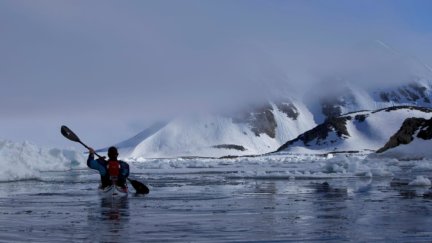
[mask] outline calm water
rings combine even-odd
[[[40,180],[0,183],[0,242],[129,242],[213,242],[262,241],[284,242],[315,241],[340,242],[344,241],[361,242],[432,242],[432,199],[422,198],[423,193],[429,188],[415,188],[404,185],[390,186],[391,178],[372,179],[350,178],[316,179],[298,179],[268,176],[264,177],[239,177],[234,169],[221,166],[214,168],[145,169],[133,176],[151,185],[151,193],[145,197],[131,194],[128,199],[112,201],[100,198],[96,192],[99,177],[89,170],[76,170],[65,172],[45,172]],[[330,187],[324,186],[327,181]],[[415,176],[402,174],[407,177]]]

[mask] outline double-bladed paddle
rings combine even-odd
[[[82,145],[86,148],[90,150],[90,147],[83,143],[75,133],[66,126],[63,125],[61,128],[61,132],[63,136],[72,141],[80,143]],[[149,189],[147,186],[140,182],[136,180],[130,179],[128,178],[129,181],[136,191],[137,194],[147,194],[149,193]],[[95,155],[99,157],[100,158],[102,158],[102,156],[101,156],[95,152]]]

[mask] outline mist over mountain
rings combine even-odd
[[[275,96],[274,100],[258,100],[253,104],[221,113],[211,112],[184,116],[180,116],[159,127],[141,139],[130,139],[135,142],[126,147],[124,143],[116,144],[123,149],[124,156],[155,158],[199,156],[197,157],[213,157],[247,155],[257,155],[280,150],[320,153],[335,151],[360,150],[375,150],[381,147],[399,127],[405,118],[410,116],[427,117],[429,113],[422,113],[422,107],[432,108],[432,82],[424,79],[416,79],[404,84],[375,89],[346,82],[341,85],[330,85],[326,81],[316,88],[310,95],[306,94],[303,98]],[[355,128],[348,128],[347,122],[352,123]],[[296,141],[300,138],[303,142],[299,144],[289,141]],[[313,139],[318,139],[314,146],[310,147]],[[301,150],[292,150],[292,147],[299,147]],[[394,111],[391,107],[402,106]],[[412,114],[411,110],[420,110]],[[305,135],[306,140],[300,137]],[[387,125],[386,121],[393,125]]]
[[[402,54],[383,41],[375,40],[359,46],[352,47],[344,53],[338,51],[330,60],[307,59],[305,65],[296,70],[292,67],[260,66],[260,73],[253,73],[254,78],[249,80],[241,78],[235,81],[210,82],[212,76],[202,83],[189,82],[177,92],[173,90],[166,93],[170,107],[158,106],[157,114],[168,115],[164,123],[157,123],[133,137],[122,142],[114,144],[120,148],[124,157],[142,158],[193,157],[209,157],[257,155],[273,152],[278,150],[320,153],[333,151],[364,150],[374,151],[383,145],[405,116],[392,117],[387,113],[378,119],[390,119],[394,125],[387,133],[379,135],[373,134],[381,126],[387,126],[382,122],[371,122],[370,126],[376,126],[375,130],[355,131],[352,136],[346,126],[348,119],[345,114],[364,111],[371,112],[397,106],[432,107],[432,80],[430,67],[419,60]],[[292,150],[293,141],[303,135],[308,137],[317,132],[322,140],[318,149],[310,149],[310,141],[304,140],[298,150]],[[328,136],[313,129],[322,127],[335,132],[338,139],[325,142]],[[308,72],[302,68],[307,67],[314,71]],[[347,139],[353,136],[359,136],[364,138]],[[310,73],[307,77],[300,74]],[[332,143],[341,144],[337,147]],[[263,67],[267,68],[263,74]],[[416,114],[421,117],[428,116]],[[303,80],[298,82],[296,78]]]
[[[124,156],[138,157],[213,157],[263,154],[275,151],[300,151],[310,153],[321,153],[334,151],[365,150],[374,151],[381,147],[394,132],[403,120],[411,114],[402,112],[405,108],[397,109],[398,112],[382,112],[386,108],[398,106],[421,107],[432,107],[432,84],[427,66],[417,60],[402,55],[380,40],[375,42],[364,49],[368,54],[363,53],[359,57],[340,66],[339,72],[335,72],[336,66],[325,70],[320,79],[306,81],[301,85],[295,86],[289,82],[289,75],[273,75],[267,86],[262,86],[247,97],[240,94],[238,100],[218,96],[220,104],[181,114],[157,129],[152,129],[152,133],[142,139],[132,138],[133,143],[126,146],[122,143],[116,145],[124,149]],[[366,120],[363,130],[354,125],[354,130],[348,128],[347,122],[360,121]],[[386,134],[378,133],[380,125],[389,129]],[[427,118],[427,114],[414,113],[418,116]],[[386,126],[385,121],[390,119],[392,126]],[[317,139],[315,145],[311,147],[311,141]],[[380,117],[367,120],[368,114],[372,117]],[[230,90],[236,93],[237,88]],[[343,115],[353,113],[354,115]]]

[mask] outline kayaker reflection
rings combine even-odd
[[[126,181],[129,174],[129,165],[125,162],[118,159],[118,152],[117,148],[112,146],[108,150],[108,162],[105,157],[94,159],[95,152],[93,148],[89,148],[89,155],[87,161],[87,166],[92,169],[94,169],[98,171],[101,177],[101,183],[100,188],[103,189],[110,186],[114,184],[127,192],[127,188]]]

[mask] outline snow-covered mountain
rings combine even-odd
[[[379,85],[373,86],[361,86],[348,82],[344,82],[340,80],[335,80],[323,82],[318,85],[309,93],[305,95],[305,103],[314,115],[316,123],[319,124],[331,117],[337,117],[347,113],[365,110],[376,110],[396,106],[408,105],[432,108],[432,80],[413,78],[414,81],[396,85],[383,87]]]
[[[382,156],[401,158],[403,159],[414,158],[419,159],[427,157],[428,158],[432,158],[432,119],[427,119],[421,118],[413,117],[405,120],[400,128],[388,141],[384,146],[377,151],[377,153],[382,153]]]
[[[346,129],[363,124],[364,130],[357,128],[353,130],[348,130],[349,137],[362,136],[361,140],[371,146],[355,146],[355,140],[349,139],[337,146],[337,150],[342,149],[346,150],[367,148],[375,150],[381,147],[400,126],[405,118],[412,112],[425,113],[414,109],[403,109],[397,112],[369,112],[374,110],[404,105],[428,107],[432,108],[432,83],[424,79],[417,79],[412,82],[384,88],[374,88],[355,85],[351,83],[338,81],[333,84],[327,82],[317,86],[312,90],[299,97],[291,94],[253,106],[240,110],[233,114],[213,114],[179,117],[166,123],[158,124],[129,139],[117,144],[123,156],[128,157],[158,158],[195,156],[200,157],[215,157],[235,155],[256,155],[275,151],[281,146],[318,125],[319,129],[323,127],[338,127],[342,124],[347,123]],[[394,129],[384,133],[380,130],[387,130],[388,122]],[[360,123],[361,117],[366,117],[368,122]],[[323,151],[333,151],[336,147],[323,149]],[[338,130],[341,136],[345,136],[344,130]],[[321,150],[306,148],[308,152]],[[358,112],[344,116],[340,116],[351,112]],[[382,124],[385,128],[381,129]]]
[[[286,141],[295,137],[300,133],[315,126],[312,115],[302,104],[279,102],[281,103],[270,103],[261,107],[256,108],[251,112],[247,112],[239,113],[231,117],[219,115],[199,115],[191,117],[181,117],[172,121],[151,136],[145,139],[134,148],[130,155],[133,157],[167,157],[192,156],[215,157],[230,155],[246,155],[266,153],[274,150]]]
[[[428,119],[432,118],[432,109],[409,106],[399,106],[372,111],[361,111],[327,119],[325,122],[302,134],[295,139],[289,141],[280,147],[276,152],[283,153],[322,153],[340,151],[353,151],[376,150],[382,147],[392,135],[396,133],[405,119],[413,117]]]
[[[167,125],[167,122],[157,122],[146,129],[142,131],[133,137],[123,141],[116,144],[115,145],[118,149],[122,151],[122,153],[129,154],[133,151],[133,149],[143,141],[145,140],[157,132],[165,126]],[[96,150],[96,152],[104,152],[108,151],[108,147],[107,147],[100,149]]]

